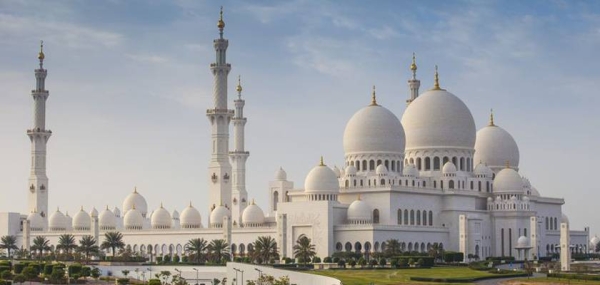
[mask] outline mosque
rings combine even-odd
[[[61,234],[70,233],[78,239],[85,235],[92,235],[100,242],[107,231],[120,231],[129,250],[142,256],[183,254],[188,240],[201,237],[207,240],[226,239],[234,256],[242,256],[252,250],[252,243],[261,235],[275,238],[281,257],[292,257],[292,246],[300,235],[307,235],[316,246],[317,256],[324,257],[342,251],[367,253],[384,251],[388,239],[399,239],[403,251],[427,252],[434,242],[446,249],[484,258],[491,256],[513,256],[520,259],[548,256],[563,250],[574,253],[588,251],[589,228],[577,231],[568,229],[569,222],[562,210],[563,199],[543,196],[519,171],[519,148],[513,137],[495,122],[492,113],[488,125],[477,131],[471,111],[460,98],[440,86],[436,69],[434,87],[421,93],[414,55],[411,67],[412,76],[408,81],[409,93],[406,110],[400,120],[394,113],[377,102],[375,87],[370,100],[352,116],[345,127],[343,139],[344,168],[328,167],[322,159],[306,175],[303,189],[296,188],[283,169],[276,170],[273,180],[268,183],[269,205],[263,208],[249,200],[245,184],[245,164],[250,154],[244,147],[245,116],[241,85],[238,80],[233,108],[229,109],[228,76],[232,66],[225,60],[229,41],[224,37],[223,11],[218,22],[219,37],[213,41],[217,60],[209,66],[214,78],[214,104],[206,113],[210,126],[212,145],[207,175],[208,180],[207,195],[210,207],[205,224],[199,210],[191,203],[178,210],[169,211],[162,206],[150,211],[142,194],[135,190],[124,199],[121,208],[77,209],[72,215],[48,208],[50,189],[46,169],[46,145],[52,134],[45,124],[46,102],[50,93],[46,90],[43,45],[39,55],[39,68],[35,69],[36,87],[31,93],[34,100],[34,124],[27,132],[31,142],[31,172],[28,185],[28,208],[25,213],[0,213],[0,235],[16,235],[21,248],[29,249],[34,236],[46,236],[55,246]],[[233,141],[230,145],[230,125],[232,125]]]

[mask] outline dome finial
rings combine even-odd
[[[161,202],[160,207],[162,210],[163,206],[163,202]]]
[[[435,69],[434,84],[434,88],[431,90],[444,90],[440,88],[439,80],[438,67],[439,66],[435,65]]]
[[[238,75],[238,84],[236,88],[236,90],[238,93],[238,97],[241,98],[242,87],[241,84],[241,77],[242,76]]]
[[[43,52],[43,40],[41,40],[40,43],[40,51],[38,55],[38,59],[40,60],[40,68],[42,68],[44,57],[45,59],[45,54]]]
[[[510,161],[508,160],[506,160],[505,164],[505,168],[510,168]]]
[[[190,199],[189,203],[189,207],[192,207],[192,203]]]
[[[361,200],[361,196],[359,192],[357,199],[358,200],[360,201]]]
[[[416,77],[417,66],[416,63],[416,57],[414,51],[413,53],[412,60],[412,64],[410,66],[410,70],[412,71],[413,75],[413,79],[417,78]]]
[[[376,99],[376,87],[377,86],[373,85],[372,92],[372,98],[371,98],[372,100],[370,105],[372,106],[376,106],[378,105]]]
[[[320,162],[319,166],[325,166],[323,156],[320,157]]]
[[[220,18],[217,24],[217,26],[220,32],[221,37],[221,39],[223,35],[223,31],[225,26],[225,22],[223,20],[223,6],[221,6],[220,13]]]
[[[137,186],[134,186],[134,193],[138,194],[136,193],[138,193],[137,190]]]
[[[494,122],[494,118],[493,109],[490,109],[490,117],[489,126],[495,126]]]

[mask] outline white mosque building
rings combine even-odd
[[[303,189],[296,188],[283,169],[277,170],[267,189],[270,197],[269,205],[263,208],[249,200],[245,184],[245,165],[250,153],[244,148],[244,101],[239,80],[233,109],[229,108],[228,75],[232,66],[225,60],[229,42],[223,35],[225,25],[221,13],[218,23],[219,37],[213,41],[217,60],[209,66],[214,78],[214,105],[207,112],[212,138],[211,156],[207,173],[209,180],[207,195],[211,206],[204,224],[200,211],[186,202],[182,210],[149,209],[143,195],[135,190],[124,199],[121,208],[77,209],[72,215],[48,208],[49,180],[46,174],[46,145],[52,133],[45,125],[45,103],[50,93],[45,88],[44,52],[39,53],[39,68],[35,70],[36,85],[31,94],[34,100],[34,126],[27,132],[32,144],[32,162],[28,193],[29,206],[25,213],[0,213],[0,235],[16,235],[22,248],[29,249],[34,236],[45,236],[55,245],[61,234],[70,233],[77,237],[91,235],[101,242],[104,232],[120,231],[128,248],[142,256],[176,254],[181,255],[188,240],[199,237],[209,240],[224,239],[230,244],[232,253],[237,256],[247,253],[258,236],[270,236],[276,239],[281,257],[291,257],[296,239],[303,234],[312,239],[318,255],[324,257],[340,251],[375,252],[384,250],[388,239],[399,239],[403,250],[425,252],[435,243],[442,244],[443,248],[485,258],[491,256],[514,256],[520,259],[547,256],[570,246],[572,252],[588,251],[589,228],[579,231],[568,231],[568,220],[562,210],[563,199],[543,196],[519,171],[519,151],[517,143],[509,133],[495,123],[492,114],[487,126],[477,131],[471,111],[459,97],[440,87],[437,71],[433,88],[421,93],[415,60],[410,67],[412,75],[408,82],[410,92],[406,110],[400,120],[394,113],[378,103],[374,88],[371,101],[356,112],[345,126],[343,145],[345,154],[343,168],[329,167],[322,159],[306,176]],[[229,143],[231,123],[233,126],[233,144]]]

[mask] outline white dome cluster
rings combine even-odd
[[[395,115],[385,107],[375,104],[373,104],[361,109],[353,115],[347,124],[344,132],[343,143],[345,155],[367,154],[374,153],[390,153],[401,154],[404,152],[405,142],[404,130],[401,123]]]
[[[172,220],[170,213],[163,207],[162,202],[160,206],[157,210],[156,209],[153,213],[151,219],[151,225],[153,229],[170,229],[172,225]]]
[[[123,213],[127,214],[128,211],[134,208],[135,208],[139,211],[142,216],[142,217],[146,217],[148,208],[147,203],[144,197],[137,192],[137,188],[135,188],[133,192],[126,197],[123,203]]]
[[[511,168],[505,168],[498,172],[494,180],[493,187],[494,185],[494,193],[523,194],[524,187],[522,179],[518,172]]]
[[[82,206],[80,210],[78,213],[77,212],[73,218],[73,224],[72,226],[75,231],[89,231],[91,228],[91,218],[89,214],[83,210]]]
[[[339,192],[339,183],[338,178],[334,171],[323,163],[322,157],[320,164],[314,167],[307,175],[305,181],[305,192],[309,199],[310,200],[328,200],[333,201],[337,200],[337,195]]]
[[[191,202],[188,207],[187,207],[181,212],[180,221],[181,228],[186,229],[191,229],[202,228],[202,223],[201,216],[198,210],[192,206]]]
[[[218,205],[211,213],[210,218],[210,226],[216,228],[221,228],[223,225],[223,219],[226,217],[230,217],[231,215],[229,209],[228,209],[222,205]]]
[[[43,231],[45,228],[45,222],[43,218],[40,214],[35,211],[29,214],[27,218],[30,224],[30,227],[31,231]]]
[[[370,206],[366,202],[362,201],[359,196],[359,198],[352,202],[348,208],[347,213],[347,219],[349,223],[354,224],[370,224],[372,221],[372,210]]]
[[[281,167],[276,171],[275,176],[275,180],[278,181],[286,181],[287,179],[287,174],[285,170]]]
[[[49,221],[49,230],[52,231],[66,231],[68,227],[68,220],[66,216],[58,209],[50,216]]]
[[[242,218],[242,222],[244,227],[256,227],[261,226],[264,224],[265,220],[265,216],[263,210],[257,205],[256,205],[253,200],[252,203],[246,207],[247,208],[243,211]]]
[[[512,168],[518,169],[519,159],[519,149],[513,137],[506,131],[502,128],[493,124],[493,117],[491,117],[489,125],[481,129],[477,133],[476,138],[474,160],[479,161],[489,166],[492,170],[497,171],[501,170],[508,161]]]
[[[144,225],[144,217],[143,217],[141,212],[134,207],[126,211],[126,213],[124,217],[124,226],[126,230],[142,230]]]
[[[105,210],[100,213],[98,223],[99,221],[99,226],[100,230],[111,231],[116,230],[117,228],[117,218],[113,212],[107,206]]]

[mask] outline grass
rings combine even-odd
[[[600,281],[580,280],[565,279],[555,278],[539,277],[534,278],[518,278],[510,281],[506,284],[514,285],[535,284],[580,284],[599,285]]]
[[[456,278],[458,277],[467,278],[489,276],[497,276],[497,275],[482,271],[473,270],[466,267],[435,267],[428,269],[376,269],[355,270],[351,269],[343,270],[324,270],[314,271],[310,273],[332,277],[341,280],[344,285],[366,285],[372,283],[376,285],[416,284],[441,284],[439,283],[431,283],[410,281],[410,277],[424,277],[447,278]]]

